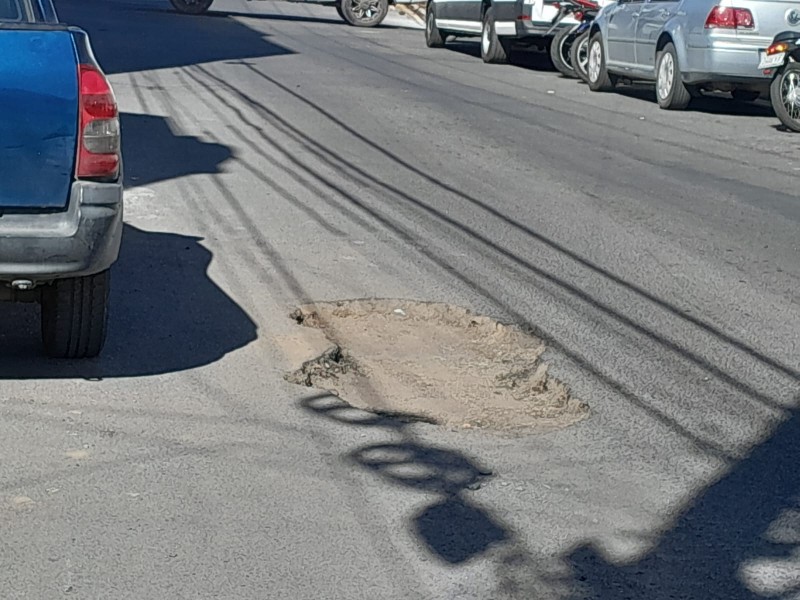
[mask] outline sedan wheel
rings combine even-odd
[[[658,95],[661,100],[668,98],[672,90],[675,69],[674,60],[670,54],[665,54],[660,64],[657,82],[657,91]]]
[[[615,86],[615,78],[608,73],[606,66],[602,37],[600,33],[596,33],[590,39],[589,43],[587,69],[587,75],[589,87],[593,91],[611,91]]]
[[[602,44],[598,38],[591,43],[588,60],[587,70],[590,81],[595,82],[599,79],[600,75],[602,59]]]
[[[676,49],[672,43],[667,43],[657,56],[657,69],[656,92],[657,100],[660,107],[669,110],[682,110],[688,106],[692,97],[690,92],[683,82],[678,65]]]

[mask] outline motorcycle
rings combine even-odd
[[[566,77],[573,78],[579,77],[574,66],[571,51],[577,37],[583,31],[582,27],[586,22],[591,23],[599,9],[598,3],[591,0],[569,0],[558,3],[559,11],[553,21],[553,25],[548,33],[559,27],[564,20],[570,17],[579,22],[570,27],[561,26],[553,38],[550,47],[551,60],[558,71]]]
[[[389,8],[389,0],[336,0],[332,1],[304,0],[294,0],[297,1],[333,5],[342,19],[350,25],[358,27],[374,27],[380,24],[386,18]],[[169,0],[175,10],[183,14],[198,15],[206,13],[215,0]]]
[[[760,52],[759,68],[766,74],[772,73],[772,80],[770,88],[770,99],[774,111],[783,125],[794,132],[800,132],[800,32],[785,31],[776,35],[771,45],[765,50]]]
[[[570,60],[576,75],[585,83],[589,83],[587,70],[588,64],[588,53],[590,30],[593,21],[596,17],[598,13],[594,13],[590,17],[585,19],[578,27],[575,32],[575,37],[570,49]]]

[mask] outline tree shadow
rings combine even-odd
[[[200,244],[201,238],[172,233],[147,231],[125,224],[120,260],[113,268],[109,336],[103,354],[97,359],[85,361],[58,361],[42,357],[38,335],[38,305],[9,304],[0,314],[0,379],[102,378],[147,376],[186,370],[215,362],[227,354],[245,346],[257,338],[257,326],[241,307],[206,274],[214,254]]]
[[[347,457],[349,462],[377,474],[391,484],[437,496],[437,501],[418,512],[411,520],[411,530],[433,556],[448,565],[459,565],[483,555],[499,545],[511,542],[514,538],[513,533],[488,511],[472,502],[466,495],[466,491],[491,474],[489,470],[475,463],[457,451],[433,446],[415,439],[408,429],[410,424],[418,419],[413,415],[394,415],[390,417],[356,410],[342,400],[327,394],[322,394],[301,400],[300,405],[306,411],[349,426],[377,428],[402,436],[402,441],[396,442],[365,445],[349,453]]]
[[[290,50],[268,41],[267,34],[255,31],[230,16],[219,13],[220,18],[193,17],[141,3],[100,0],[57,0],[57,7],[62,21],[79,26],[88,32],[99,61],[107,75],[186,66],[219,61],[251,59],[292,54]],[[119,27],[108,24],[125,23]]]
[[[747,568],[756,563],[771,565],[792,563],[791,570],[796,573],[800,565],[800,470],[796,469],[800,461],[800,416],[795,412],[775,430],[771,437],[693,501],[677,519],[674,526],[645,557],[632,564],[617,565],[603,557],[599,549],[591,544],[582,545],[570,553],[568,559],[580,584],[573,595],[574,599],[613,600],[628,598],[655,600],[697,599],[710,600],[753,600],[766,597],[783,598],[800,588],[800,581],[796,575],[788,576],[775,568],[758,582],[751,576],[748,584]]]

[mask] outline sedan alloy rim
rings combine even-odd
[[[673,83],[673,79],[675,74],[675,69],[674,60],[671,53],[664,53],[659,68],[657,86],[657,91],[659,96],[662,100],[667,98],[670,94]]]
[[[591,81],[594,82],[598,81],[600,74],[602,54],[602,48],[599,40],[596,40],[591,43],[588,60],[588,74]]]

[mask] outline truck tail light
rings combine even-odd
[[[752,13],[749,9],[738,8],[723,6],[715,6],[711,11],[708,16],[705,23],[705,28],[709,29],[713,28],[726,29],[754,29],[754,21]]]
[[[115,179],[119,176],[120,162],[120,126],[118,109],[113,92],[107,79],[99,69],[92,65],[80,64],[79,69],[79,146],[76,173],[77,179]]]

